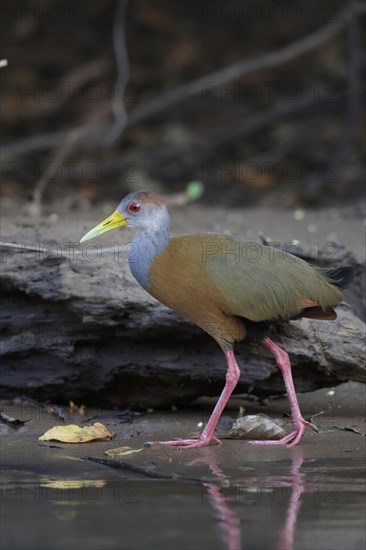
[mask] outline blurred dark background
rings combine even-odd
[[[39,214],[50,204],[62,203],[69,207],[85,209],[104,200],[119,200],[126,192],[147,187],[166,194],[183,192],[189,182],[197,182],[193,192],[204,202],[227,205],[320,206],[358,202],[364,191],[365,108],[364,2],[356,0],[270,0],[139,0],[123,1],[4,0],[1,7],[1,58],[8,59],[8,66],[1,69],[2,182],[1,193],[5,207],[27,206],[30,213]]]

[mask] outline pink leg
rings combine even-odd
[[[294,426],[294,430],[290,434],[279,440],[258,440],[250,441],[250,443],[258,444],[277,445],[286,444],[290,447],[294,446],[300,441],[305,430],[305,426],[308,426],[317,432],[317,428],[311,423],[306,421],[302,416],[298,402],[292,377],[291,366],[287,352],[278,346],[270,339],[268,338],[263,340],[264,345],[272,352],[275,357],[278,366],[282,373],[290,405]]]
[[[233,351],[229,351],[225,353],[227,360],[228,368],[226,375],[226,381],[224,389],[215,407],[207,424],[199,438],[200,439],[181,439],[166,441],[159,441],[158,443],[165,445],[189,448],[195,448],[205,446],[209,444],[212,441],[218,444],[222,442],[213,434],[220,418],[222,412],[226,405],[229,398],[237,383],[240,376],[240,371],[235,358]]]

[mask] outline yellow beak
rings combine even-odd
[[[91,239],[98,237],[104,233],[114,229],[118,227],[125,226],[127,225],[127,219],[123,216],[116,210],[114,213],[88,232],[81,238],[80,243],[84,242]]]

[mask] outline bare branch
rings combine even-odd
[[[123,92],[129,77],[129,68],[127,52],[125,43],[124,22],[127,8],[128,0],[118,0],[116,6],[116,11],[113,38],[118,74],[112,97],[112,103],[115,116],[115,123],[110,130],[107,136],[106,143],[113,143],[114,137],[117,137],[127,121],[127,115],[123,101],[118,101],[119,93]],[[89,133],[89,125],[84,125],[73,130],[68,134],[62,147],[54,156],[51,163],[58,166],[64,162],[78,141],[82,139],[85,135]],[[29,214],[33,216],[39,216],[41,213],[43,195],[49,181],[44,172],[33,190],[32,200],[28,207]],[[89,77],[89,71],[86,71],[86,76]]]
[[[109,145],[114,142],[126,126],[128,118],[124,102],[123,94],[129,78],[129,63],[126,45],[125,30],[124,26],[125,24],[126,13],[128,8],[128,0],[117,0],[113,36],[113,41],[117,70],[117,79],[115,84],[111,101],[115,118],[115,121],[105,139],[105,144]]]
[[[219,83],[229,82],[252,73],[271,68],[278,65],[291,61],[308,52],[317,48],[328,41],[339,33],[344,27],[349,17],[349,13],[342,10],[335,21],[328,24],[307,36],[279,50],[251,59],[235,63],[227,67],[209,75],[195,80],[155,99],[150,102],[135,109],[131,114],[129,118],[129,124],[138,122],[142,119],[155,114],[163,109],[167,109],[180,101],[185,100],[202,93],[203,86],[210,82]],[[366,8],[358,9],[358,13],[366,13]]]
[[[360,24],[358,20],[359,8],[359,4],[358,0],[348,0],[348,16],[346,25],[348,50],[347,77],[348,91],[346,114],[344,122],[344,126],[339,140],[326,163],[321,175],[317,178],[311,178],[312,184],[309,188],[309,194],[318,195],[321,189],[325,188],[329,180],[331,168],[335,165],[339,167],[345,162],[352,148],[356,135],[357,123],[359,115],[361,111],[361,88],[362,90],[360,75],[362,65]]]
[[[51,164],[58,166],[64,162],[77,142],[84,136],[87,131],[87,126],[76,128],[70,132],[62,147],[58,151],[51,160]],[[33,216],[40,216],[42,207],[42,198],[49,181],[45,173],[43,173],[36,185],[32,194],[32,199],[28,207],[28,213]]]

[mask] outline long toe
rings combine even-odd
[[[210,438],[205,438],[201,437],[198,439],[179,439],[164,441],[159,441],[156,443],[167,446],[172,446],[180,448],[181,447],[186,449],[189,448],[197,448],[209,445],[212,442],[217,444],[221,444],[221,441],[217,437],[213,436]]]
[[[248,442],[252,444],[271,445],[286,445],[289,447],[293,447],[299,443],[303,435],[305,430],[305,426],[309,427],[318,433],[317,427],[313,424],[301,418],[294,421],[294,430],[289,434],[282,438],[278,440],[252,440]]]
[[[251,440],[247,442],[251,444],[264,445],[291,445],[292,447],[292,441],[298,434],[298,433],[295,429],[294,431],[282,438],[277,440]]]
[[[317,427],[317,426],[310,422],[303,419],[302,418],[302,423],[309,427],[314,431],[317,433],[319,433],[319,431]]]

